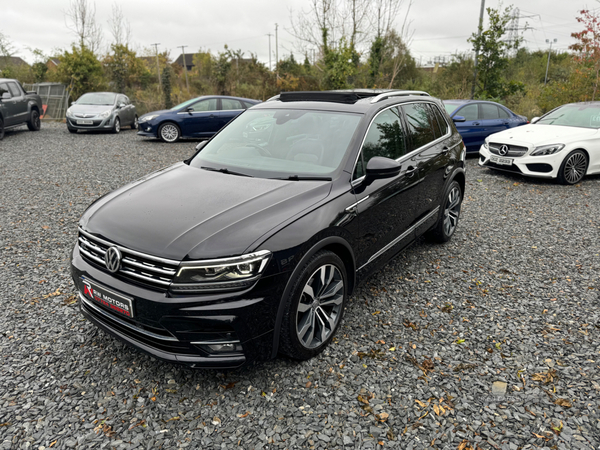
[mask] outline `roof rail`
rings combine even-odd
[[[371,99],[370,103],[376,103],[383,100],[396,96],[408,96],[412,95],[417,96],[429,96],[431,95],[424,91],[397,90],[383,93]]]

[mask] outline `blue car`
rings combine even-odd
[[[138,135],[142,136],[159,138],[168,143],[176,142],[181,138],[210,138],[234,118],[248,108],[260,102],[252,99],[224,96],[202,96],[184,102],[168,110],[155,111],[144,115],[139,118]]]
[[[486,137],[494,133],[529,123],[527,117],[516,114],[504,106],[494,102],[489,101],[469,100],[444,100],[443,103],[447,112],[453,120],[458,131],[462,137],[468,152],[478,152]]]

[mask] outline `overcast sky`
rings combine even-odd
[[[271,38],[271,52],[273,63],[275,58],[275,24],[278,24],[279,59],[293,52],[298,59],[302,59],[290,30],[290,17],[309,10],[310,0],[131,0],[118,3],[131,27],[131,40],[134,48],[140,53],[157,42],[159,51],[168,50],[173,60],[182,52],[178,46],[187,45],[186,54],[200,50],[222,51],[225,44],[234,50],[241,49],[247,57],[253,52],[264,63],[269,64],[269,33],[274,34]],[[447,57],[456,52],[466,52],[472,47],[466,40],[477,28],[481,0],[414,0],[409,15],[412,38],[410,50],[413,57],[424,65],[435,57]],[[75,37],[65,24],[65,12],[69,5],[69,0],[0,0],[0,32],[10,39],[17,54],[30,63],[35,59],[28,48],[43,50],[47,54],[52,54],[55,50],[69,48]],[[542,49],[546,51],[550,45],[544,41],[557,39],[553,49],[566,50],[572,42],[571,33],[583,29],[576,19],[579,11],[589,6],[598,9],[599,3],[577,0],[514,0],[504,2],[505,6],[512,5],[520,9],[519,28],[528,28],[523,31],[524,45],[533,50]],[[113,1],[96,1],[96,21],[103,26],[105,44],[112,40],[108,24]],[[486,0],[486,7],[499,8],[499,0]],[[396,21],[399,29],[406,13],[405,7]]]

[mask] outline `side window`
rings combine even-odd
[[[10,92],[7,85],[3,83],[4,84],[0,84],[0,99],[4,93],[9,93],[10,95]],[[12,93],[11,96],[12,98]]]
[[[221,99],[222,106],[222,110],[235,110],[244,109],[240,101],[232,99]]]
[[[361,151],[354,170],[353,179],[357,179],[360,178],[366,174],[364,167],[363,160],[363,152]]]
[[[118,97],[117,104],[123,104],[127,105],[129,103],[124,95],[119,95]]]
[[[490,120],[499,119],[499,114],[497,105],[481,103],[479,106],[480,106],[481,114],[483,120]]]
[[[445,116],[440,110],[437,106],[432,105],[432,108],[437,119],[437,123],[438,123],[440,129],[441,135],[442,136],[446,135],[448,132],[448,124],[445,118]]]
[[[422,147],[435,140],[435,138],[430,121],[431,111],[424,102],[404,105],[402,106],[408,125],[408,130],[411,140],[411,151]]]
[[[250,108],[250,107],[254,106],[254,104],[242,101],[242,102],[244,109]]]
[[[500,118],[503,119],[507,119],[511,117],[509,113],[507,111],[500,107],[498,107],[499,115]]]
[[[461,116],[465,117],[465,120],[468,121],[478,120],[478,108],[476,104],[472,104],[465,106],[458,111],[456,112],[455,116]]]
[[[18,97],[22,95],[20,90],[18,86],[13,82],[8,82],[10,83],[7,83],[11,93],[13,97]]]
[[[206,99],[208,100],[203,100],[196,103],[190,106],[191,107],[193,111],[197,112],[210,111],[216,111],[217,109],[217,99]]]

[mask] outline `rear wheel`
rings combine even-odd
[[[131,126],[131,129],[135,130],[138,129],[138,117],[139,116],[135,115],[134,120]]]
[[[581,150],[575,150],[566,157],[561,166],[558,173],[558,179],[561,184],[573,185],[581,181],[586,174],[589,162],[586,153]]]
[[[455,232],[458,225],[462,201],[462,191],[458,181],[453,181],[447,188],[442,205],[443,210],[435,226],[430,230],[429,235],[431,239],[437,242],[442,243],[449,241]]]
[[[161,125],[158,131],[159,138],[168,143],[173,143],[180,139],[180,131],[177,125],[168,121],[167,123]]]
[[[114,123],[112,131],[113,131],[113,133],[117,134],[120,132],[121,128],[120,120],[119,117],[115,117]]]
[[[39,131],[41,127],[41,121],[39,113],[37,110],[33,109],[31,112],[30,116],[30,120],[27,122],[27,126],[30,131]]]
[[[1,117],[0,120],[0,140],[2,140],[4,136],[4,123]]]
[[[292,358],[300,360],[306,360],[318,354],[330,343],[342,320],[347,294],[347,276],[344,264],[338,255],[330,251],[321,251],[314,255],[304,266],[295,280],[287,302],[281,328],[281,352]]]

